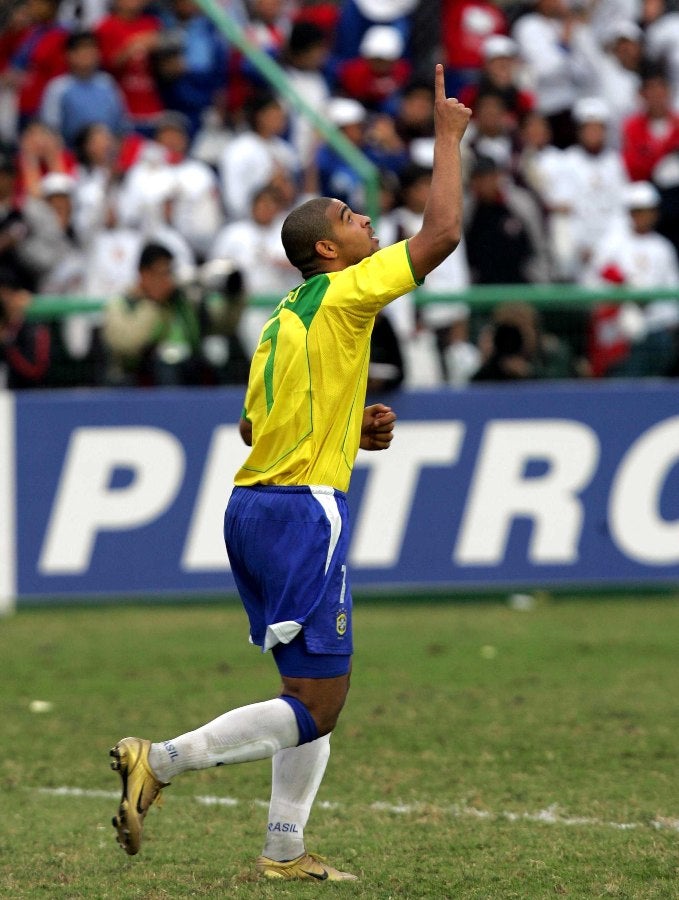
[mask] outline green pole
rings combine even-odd
[[[366,196],[366,213],[376,222],[379,217],[379,178],[377,168],[342,132],[338,130],[309,106],[291,86],[283,70],[272,58],[249,41],[238,24],[213,0],[194,0],[215,24],[230,43],[242,51],[273,88],[280,95],[292,106],[306,117],[340,156],[353,167],[364,183]]]

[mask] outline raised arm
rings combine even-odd
[[[471,110],[454,98],[446,98],[443,65],[437,64],[435,72],[435,137],[433,170],[431,186],[420,231],[409,240],[410,257],[414,273],[418,279],[422,279],[442,262],[459,244],[462,233],[463,198],[460,145],[461,140],[471,116]]]

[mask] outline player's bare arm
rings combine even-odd
[[[394,435],[394,424],[397,417],[391,408],[381,403],[377,403],[366,407],[364,411],[361,430],[360,449],[372,451],[388,449]]]
[[[239,432],[242,439],[247,446],[252,446],[252,423],[245,418],[241,418],[239,422]]]
[[[442,64],[437,64],[435,72],[435,132],[434,161],[431,186],[420,231],[409,242],[409,252],[414,273],[418,279],[422,279],[442,262],[458,245],[462,236],[463,198],[460,144],[471,116],[471,110],[454,98],[447,98],[445,94],[444,71]]]

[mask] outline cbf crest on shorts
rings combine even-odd
[[[337,614],[336,621],[336,631],[339,636],[344,636],[347,630],[348,621],[346,612],[341,611]]]

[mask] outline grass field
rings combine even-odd
[[[355,615],[357,646],[351,695],[333,739],[333,755],[306,833],[308,845],[362,878],[356,884],[262,884],[253,875],[253,860],[261,848],[271,765],[266,762],[185,774],[166,792],[164,808],[149,811],[142,854],[130,860],[116,845],[110,823],[118,791],[117,776],[108,769],[108,748],[126,733],[167,739],[232,707],[267,697],[278,689],[273,664],[247,645],[243,615],[238,605],[119,607],[24,611],[0,623],[2,758],[0,762],[0,896],[10,898],[246,898],[305,897],[317,894],[381,900],[388,898],[679,898],[679,598],[642,596],[636,598],[544,600],[531,611],[515,611],[500,603],[358,603]]]

